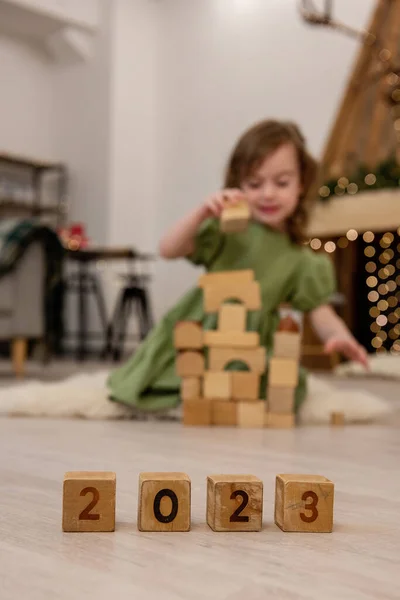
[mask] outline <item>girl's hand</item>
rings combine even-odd
[[[325,343],[324,351],[328,354],[334,351],[340,352],[349,359],[362,364],[366,370],[370,370],[366,349],[358,343],[354,338],[337,336],[333,336]]]
[[[245,195],[243,193],[240,189],[224,189],[213,194],[206,199],[204,204],[207,210],[208,216],[213,216],[219,218],[224,208],[228,205],[234,205],[245,199]]]

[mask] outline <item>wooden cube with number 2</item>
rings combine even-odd
[[[64,532],[106,532],[115,530],[115,508],[116,486],[116,475],[112,472],[67,472],[64,477],[63,492],[63,517],[62,526]]]
[[[263,484],[260,479],[252,475],[212,475],[207,477],[207,523],[213,531],[261,531],[262,523],[263,493]]]
[[[334,483],[325,477],[317,475],[287,474],[276,475],[275,516],[275,522],[283,531],[316,532],[332,532],[333,523]]]

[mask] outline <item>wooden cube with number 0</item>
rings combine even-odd
[[[116,486],[116,474],[112,472],[67,472],[64,477],[63,492],[63,512],[62,527],[64,532],[106,532],[115,530],[115,508]]]
[[[275,505],[275,522],[283,531],[294,532],[332,532],[333,523],[334,483],[324,476],[301,474],[281,474],[276,476]]]
[[[263,484],[260,479],[252,475],[212,475],[207,477],[207,523],[213,531],[261,531],[262,523],[263,495]]]
[[[138,527],[139,531],[170,532],[183,531],[190,531],[191,513],[191,480],[187,474],[174,472],[147,472],[139,474]]]

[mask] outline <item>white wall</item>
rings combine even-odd
[[[53,66],[51,62],[38,47],[4,35],[0,35],[0,149],[7,152],[48,159],[56,158],[55,139],[52,124],[53,88],[52,82],[53,72]]]
[[[111,91],[111,34],[113,18],[110,0],[104,0],[101,4],[99,31],[95,37],[93,59],[87,62],[78,62],[69,66],[55,66],[53,82],[55,98],[53,120],[58,158],[68,165],[70,177],[69,187],[70,205],[69,220],[83,221],[87,226],[89,236],[94,244],[105,244],[108,236],[108,214],[110,198]]]
[[[158,174],[157,169],[157,153],[159,140],[157,134],[159,108],[163,100],[158,86],[157,41],[157,3],[153,0],[114,0],[113,43],[111,58],[112,62],[111,101],[112,114],[111,125],[111,158],[110,169],[111,179],[109,213],[108,242],[113,245],[133,244],[144,250],[148,250],[154,247],[154,222],[156,207]]]
[[[307,26],[298,15],[298,0],[165,0],[159,4],[161,35],[159,61],[162,92],[160,146],[160,181],[162,192],[157,199],[155,230],[157,239],[170,224],[197,204],[208,194],[220,186],[224,162],[237,136],[254,121],[268,117],[296,120],[303,128],[313,153],[320,154],[354,58],[357,42],[333,31]],[[198,273],[182,261],[172,264],[162,263],[157,267],[156,306],[158,315],[196,280]],[[355,26],[363,26],[375,2],[371,0],[338,0],[334,3],[337,16]]]

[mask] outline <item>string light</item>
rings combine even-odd
[[[355,241],[356,240],[358,236],[358,232],[354,229],[350,229],[346,234],[347,239],[351,241]]]
[[[321,248],[322,244],[321,240],[317,238],[315,238],[311,240],[310,245],[313,250],[317,250]]]
[[[340,237],[337,243],[338,247],[343,249],[347,247],[349,244],[349,242],[347,238],[345,237]]]
[[[347,188],[347,193],[351,195],[353,195],[357,193],[358,191],[358,187],[356,183],[350,183]]]
[[[367,185],[374,185],[376,182],[376,177],[374,174],[370,173],[365,176],[364,180]]]
[[[330,190],[328,186],[324,185],[325,186],[320,187],[319,191],[319,195],[324,198],[325,198],[329,197],[330,193]]]
[[[333,241],[329,241],[325,243],[324,248],[327,253],[333,253],[336,249],[336,245]]]
[[[368,231],[363,234],[363,239],[366,243],[370,243],[374,240],[375,236],[373,232],[369,231]]]
[[[377,267],[377,266],[374,262],[370,261],[369,261],[365,266],[366,271],[370,273],[374,273],[376,271]]]

